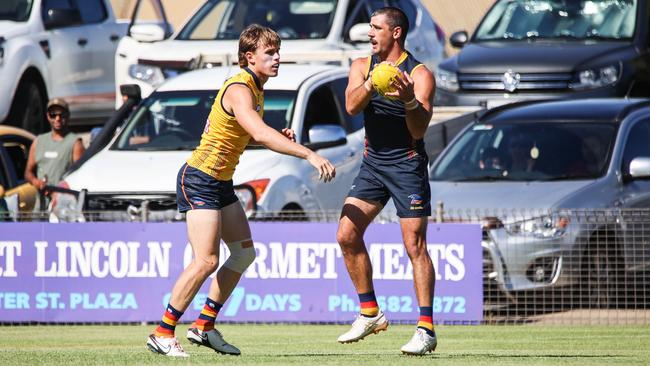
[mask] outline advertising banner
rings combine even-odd
[[[171,289],[179,275],[192,259],[192,251],[187,239],[185,223],[89,223],[67,224],[32,223],[2,223],[0,227],[0,322],[127,322],[158,321],[169,299]],[[252,223],[251,228],[257,256],[219,314],[219,321],[248,322],[349,322],[358,312],[358,297],[349,277],[335,235],[338,226],[334,223]],[[428,228],[428,247],[435,269],[434,321],[477,322],[482,319],[482,269],[481,228],[476,224],[430,224]],[[413,285],[413,269],[402,242],[400,228],[398,224],[372,224],[364,238],[373,264],[373,279],[378,303],[391,322],[415,322],[419,313]],[[197,316],[205,301],[210,280],[201,289],[181,320],[189,321]],[[228,254],[227,248],[222,241],[220,263],[224,262]]]

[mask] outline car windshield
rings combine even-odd
[[[218,91],[184,91],[156,92],[146,99],[131,115],[111,149],[116,150],[141,150],[152,151],[193,150],[199,143],[208,116]],[[290,125],[296,91],[265,90],[264,121],[278,131]]]
[[[23,22],[28,20],[31,11],[32,5],[33,0],[0,0],[0,20],[5,20],[19,22]]]
[[[512,39],[516,40],[541,38],[546,39],[608,39],[615,40],[631,38],[635,32],[637,0],[501,0],[487,14],[477,30],[474,40],[478,41]]]
[[[476,124],[467,130],[449,147],[431,170],[431,179],[445,181],[487,181],[500,180],[523,181],[540,181],[586,179],[594,179],[605,174],[612,150],[617,129],[613,123],[537,123],[530,122],[513,124]]]
[[[213,0],[206,2],[198,12],[190,20],[179,33],[176,39],[187,40],[213,40],[217,39],[230,40],[237,40],[245,26],[255,23],[272,28],[279,34],[282,39],[322,39],[327,37],[331,28],[337,3],[337,0]]]

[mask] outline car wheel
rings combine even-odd
[[[9,124],[25,129],[35,134],[39,134],[46,131],[45,106],[45,97],[37,83],[32,80],[27,79],[22,81],[18,88],[7,120]]]
[[[279,219],[282,221],[308,221],[307,215],[304,211],[299,205],[295,204],[289,204],[284,207],[279,214]]]
[[[623,262],[613,234],[598,234],[590,240],[590,245],[585,249],[583,260],[580,291],[582,300],[584,306],[592,308],[609,308],[619,306],[619,301],[624,292]],[[603,242],[603,238],[609,239]]]

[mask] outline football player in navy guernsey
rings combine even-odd
[[[432,307],[435,280],[433,264],[427,250],[426,235],[427,222],[431,212],[427,166],[428,162],[423,139],[431,117],[435,83],[432,73],[405,49],[405,41],[409,26],[408,19],[402,10],[392,7],[386,7],[375,10],[371,17],[369,35],[372,55],[354,60],[349,71],[349,81],[346,91],[346,111],[352,115],[364,112],[366,139],[363,163],[342,208],[337,236],[349,274],[359,297],[361,312],[348,331],[337,338],[340,343],[355,342],[369,335],[388,328],[388,320],[377,304],[373,286],[371,262],[363,239],[364,232],[391,197],[396,207],[406,251],[412,263],[416,295],[420,312],[415,335],[400,349],[404,354],[421,355],[435,350],[437,342],[433,326]],[[382,96],[372,87],[371,74],[374,65],[388,61],[403,72],[392,84],[394,91]]]

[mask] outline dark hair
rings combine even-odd
[[[260,47],[270,46],[279,48],[281,41],[277,33],[273,30],[267,27],[262,26],[258,24],[251,24],[242,31],[239,41],[238,60],[239,66],[242,68],[249,66],[245,56],[246,52],[255,52],[259,46]]]
[[[403,45],[406,39],[409,29],[409,24],[408,19],[405,13],[400,9],[396,7],[383,7],[376,10],[371,14],[371,18],[377,15],[385,15],[387,20],[388,25],[390,26],[391,30],[397,27],[401,27],[402,33],[400,39]]]

